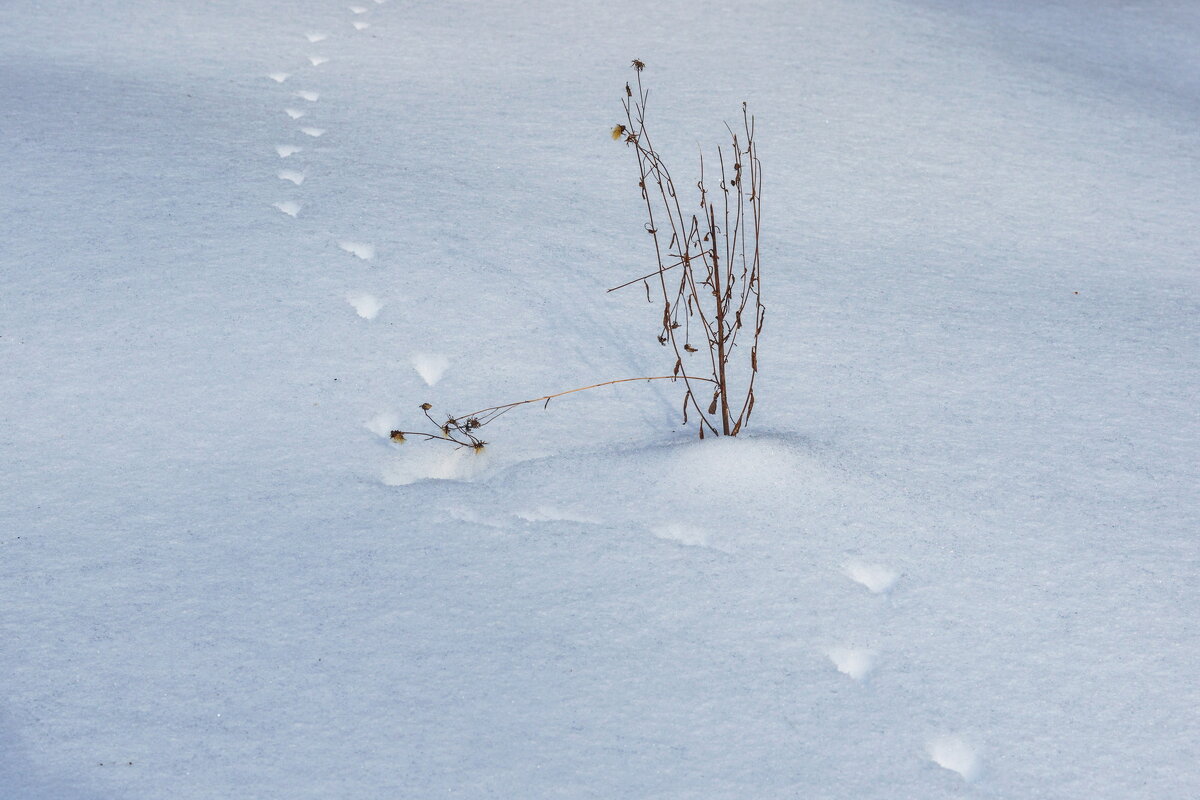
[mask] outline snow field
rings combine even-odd
[[[0,448],[8,479],[0,494],[0,798],[305,797],[1162,797],[1200,794],[1196,541],[1196,225],[1195,14],[1185,8],[1020,3],[987,9],[936,0],[759,4],[732,16],[704,3],[535,5],[300,2],[92,5],[14,0],[0,14],[0,91],[12,144],[0,158],[10,189],[0,189]],[[515,412],[489,430],[485,456],[387,436],[418,421],[417,402],[447,413],[658,369],[652,310],[636,295],[603,295],[646,260],[625,154],[606,137],[630,56],[646,59],[665,152],[689,155],[744,98],[759,115],[770,198],[770,312],[760,408],[747,438],[697,443],[679,425],[673,387],[628,385]],[[727,68],[753,52],[755,70]]]

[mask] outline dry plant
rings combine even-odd
[[[730,145],[716,148],[719,179],[715,190],[708,189],[703,151],[700,156],[697,212],[688,215],[666,163],[652,143],[646,124],[647,91],[642,87],[643,62],[634,59],[636,90],[627,82],[623,102],[627,122],[612,129],[613,140],[622,140],[635,152],[639,175],[638,185],[648,218],[645,228],[653,239],[657,269],[613,288],[610,292],[642,282],[649,302],[653,302],[650,281],[657,285],[663,309],[658,342],[674,352],[672,375],[611,380],[532,399],[495,406],[438,421],[430,414],[431,404],[423,403],[420,408],[433,427],[430,432],[392,430],[391,440],[403,443],[408,435],[444,441],[481,451],[486,443],[477,435],[480,429],[517,406],[548,402],[561,396],[620,383],[664,380],[684,382],[683,423],[689,422],[689,410],[698,417],[700,439],[708,434],[735,436],[744,428],[754,409],[759,344],[765,312],[760,293],[761,171],[754,138],[755,124],[743,102],[741,131],[728,127]],[[688,364],[699,359],[711,378],[690,373]],[[736,349],[749,346],[748,356],[736,360]],[[713,391],[706,407],[699,398],[708,398],[708,388]],[[746,330],[749,341],[738,341]],[[706,349],[709,359],[696,355]]]
[[[707,186],[704,157],[701,151],[697,213],[688,214],[665,161],[653,145],[646,123],[647,91],[642,84],[643,63],[635,60],[637,92],[627,82],[623,101],[627,124],[615,127],[612,135],[634,149],[639,170],[639,188],[649,217],[645,227],[654,242],[657,270],[608,291],[642,282],[651,301],[649,281],[656,278],[663,310],[659,342],[672,348],[675,358],[674,371],[687,386],[682,410],[686,424],[689,406],[699,417],[701,439],[707,430],[713,434],[736,436],[748,420],[755,405],[754,384],[758,369],[757,352],[765,315],[760,290],[761,170],[754,138],[754,120],[742,103],[743,126],[740,133],[727,126],[730,137],[729,149],[717,147],[718,184],[715,193]],[[714,394],[706,407],[702,407],[687,366],[701,349],[692,342],[705,342]],[[752,331],[748,357],[739,363],[733,359],[743,330]]]

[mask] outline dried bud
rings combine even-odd
[[[406,441],[405,437],[402,431],[397,430],[393,430],[390,434],[391,441],[398,443],[402,443]]]
[[[429,403],[427,402],[420,404],[420,408],[423,410],[430,410],[433,406]]]

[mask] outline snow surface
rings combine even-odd
[[[0,676],[0,799],[499,797],[1148,798],[1200,796],[1200,597],[1197,259],[1200,223],[1200,5],[1189,2],[826,0],[819,2],[494,3],[440,2],[6,0],[0,13]],[[513,411],[488,428],[485,456],[387,437],[392,425],[418,426],[421,401],[452,413],[668,368],[644,296],[603,290],[648,269],[630,154],[608,137],[633,57],[645,60],[657,141],[681,176],[747,100],[757,117],[764,170],[764,293],[769,309],[758,404],[748,437],[699,443],[679,423],[677,386],[624,384]]]

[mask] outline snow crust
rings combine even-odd
[[[1040,798],[1200,796],[1200,552],[1199,475],[1200,7],[1195,4],[927,0],[713,3],[401,3],[284,0],[136,3],[6,0],[0,17],[0,644],[0,798],[79,800],[441,797]],[[697,144],[715,144],[746,100],[756,117],[764,170],[764,294],[768,309],[756,410],[747,436],[700,442],[680,422],[678,385],[625,383],[516,409],[486,428],[482,454],[389,434],[422,425],[422,401],[436,418],[612,379],[669,371],[644,294],[605,291],[651,265],[630,152],[609,137],[633,57],[645,61],[655,135],[682,187],[695,180]]]

